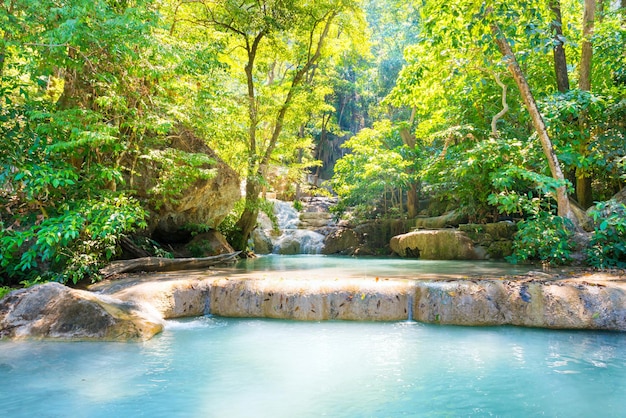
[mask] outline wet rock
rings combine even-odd
[[[211,289],[211,312],[216,315],[232,317],[256,317],[307,320],[378,320],[383,321],[407,319],[411,286],[402,281],[391,281],[377,282],[373,280],[352,279],[332,280],[307,280],[282,278],[273,280],[248,280],[222,279],[215,282]]]
[[[419,230],[396,236],[391,239],[390,245],[392,250],[399,255],[403,257],[419,255],[419,258],[433,260],[464,260],[485,259],[485,253],[483,249],[475,247],[474,242],[463,232],[451,229],[442,229],[440,230]]]
[[[135,169],[140,175],[132,178],[132,188],[138,191],[138,196],[146,203],[151,215],[148,229],[152,233],[154,238],[162,242],[175,243],[187,242],[191,237],[186,226],[196,224],[216,228],[225,219],[241,196],[240,183],[239,177],[236,172],[218,157],[212,149],[208,147],[204,141],[189,129],[178,127],[175,135],[170,135],[171,141],[166,148],[192,153],[204,154],[212,158],[215,162],[213,166],[204,168],[214,170],[215,176],[205,180],[198,180],[181,191],[181,195],[174,200],[158,201],[148,194],[165,168],[150,160],[140,159]]]
[[[212,230],[197,235],[185,246],[191,257],[204,257],[231,253],[235,252],[231,245],[227,241],[225,237],[218,231]]]
[[[181,278],[181,272],[154,274],[147,281],[143,278],[100,283],[90,286],[91,290],[100,294],[106,294],[116,299],[138,303],[149,306],[157,312],[159,316],[165,319],[199,316],[209,312],[208,299],[210,282],[203,276],[199,279],[189,279]]]
[[[418,288],[416,300],[415,319],[419,321],[444,324],[479,326],[492,325],[512,325],[560,329],[601,329],[626,331],[626,299],[624,285],[616,283],[607,285],[594,283],[569,281],[501,281],[493,280],[427,282]]]
[[[463,223],[467,222],[467,217],[454,210],[443,215],[434,217],[422,217],[415,219],[414,227],[421,229],[436,229],[450,227],[455,227]]]
[[[252,232],[251,237],[253,245],[252,246],[253,251],[257,254],[268,254],[272,253],[273,249],[273,244],[271,239],[268,235],[266,230],[258,228]]]
[[[163,325],[159,316],[131,300],[125,302],[109,297],[99,296],[87,291],[71,289],[58,283],[48,283],[12,292],[0,301],[0,338],[29,338],[71,340],[101,340],[120,341],[147,340],[162,330]]]
[[[360,243],[359,237],[354,230],[345,228],[336,228],[326,238],[324,242],[324,246],[321,253],[328,255],[331,254],[352,255]]]
[[[306,271],[291,277],[289,272],[260,272],[237,276],[199,274],[197,278],[177,279],[175,274],[161,275],[149,281],[142,277],[134,281],[103,283],[93,287],[118,299],[138,301],[152,306],[166,318],[197,315],[208,312],[225,317],[260,317],[302,320],[405,320],[409,318],[422,322],[474,326],[509,325],[562,329],[594,329],[626,331],[626,277],[608,278],[602,275],[580,275],[565,279],[535,272],[518,279],[463,279],[417,280],[374,278],[322,277],[306,277]]]

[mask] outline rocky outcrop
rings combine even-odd
[[[373,320],[385,321],[403,319],[408,317],[409,288],[400,281],[383,281],[379,283],[357,279],[327,280],[301,280],[297,279],[267,280],[236,280],[225,278],[213,282],[210,293],[210,309],[213,314],[230,317],[255,317],[303,320]]]
[[[252,244],[252,248],[255,253],[260,255],[267,254],[271,254],[273,250],[274,245],[270,237],[265,229],[257,228],[252,232],[251,236]]]
[[[517,229],[515,224],[506,221],[490,224],[462,224],[456,229],[418,230],[396,236],[391,239],[390,246],[395,253],[403,257],[410,257],[437,260],[469,260],[492,259],[503,259],[512,254],[513,239]]]
[[[162,330],[163,326],[160,316],[133,301],[124,301],[86,291],[71,289],[58,283],[48,283],[12,292],[0,301],[0,338],[28,338],[70,340],[97,340],[124,341],[147,340]]]
[[[410,221],[404,220],[379,220],[361,224],[354,226],[342,224],[337,227],[329,229],[324,243],[324,247],[322,251],[324,254],[359,255],[373,255],[377,256],[388,255],[392,253],[389,243],[392,238],[397,235],[408,231]]]
[[[177,281],[173,275],[161,276],[149,282],[139,280],[96,285],[94,289],[105,292],[118,299],[139,301],[150,304],[166,318],[197,315],[207,313],[230,317],[262,317],[303,320],[413,320],[432,323],[475,326],[508,325],[562,329],[597,329],[626,331],[626,276],[569,272],[556,277],[536,272],[517,278],[467,278],[432,280],[421,280],[345,277],[306,277],[307,272],[300,272],[297,277],[268,276],[262,273],[239,275],[218,274],[210,278],[204,275]]]
[[[513,253],[513,246],[514,236],[517,231],[517,225],[506,220],[501,222],[484,224],[461,224],[458,229],[467,235],[473,242],[475,247],[481,247],[480,253],[484,254],[486,259],[503,259]]]
[[[189,254],[189,256],[196,257],[205,257],[233,253],[235,252],[231,245],[227,241],[225,237],[218,231],[214,230],[212,230],[196,235],[190,242],[185,245],[185,248]]]
[[[415,219],[414,223],[414,227],[420,229],[436,229],[450,227],[456,227],[461,224],[467,222],[467,216],[464,215],[457,211],[453,210],[444,214],[440,216],[432,217],[419,217]]]
[[[143,277],[119,280],[110,282],[102,282],[91,286],[91,290],[99,294],[108,295],[116,299],[130,301],[149,306],[157,312],[160,317],[167,319],[198,316],[209,313],[209,290],[213,279],[207,279],[204,273],[185,273],[192,279],[183,279],[180,272],[152,274],[148,281]]]
[[[558,281],[531,279],[514,281],[508,280],[465,280],[430,282],[418,287],[415,303],[415,319],[424,322],[446,324],[480,326],[495,325],[511,325],[560,329],[598,329],[626,331],[626,286],[621,283],[607,282],[593,283],[593,279],[589,280],[568,280]]]
[[[409,319],[428,323],[475,326],[510,325],[559,329],[586,329],[626,331],[626,274],[585,273],[573,271],[554,276],[537,272],[514,278],[454,278],[419,280],[364,277],[307,277],[307,272],[285,277],[265,272],[232,274],[205,271],[186,273],[183,280],[178,272],[135,277],[93,285],[90,292],[75,290],[53,283],[13,292],[0,302],[0,338],[46,338],[68,340],[141,340],[149,338],[162,329],[160,318],[176,318],[212,314],[230,317],[250,317],[304,320],[361,320],[396,321]]]
[[[209,157],[215,161],[214,165],[201,168],[214,170],[215,175],[210,179],[200,179],[190,184],[174,199],[165,198],[151,195],[150,192],[160,177],[168,170],[167,166],[153,159],[141,159],[137,161],[137,165],[133,170],[141,174],[129,180],[132,187],[138,191],[138,196],[147,203],[147,207],[151,213],[149,224],[149,230],[157,240],[164,242],[188,242],[191,238],[191,234],[188,229],[189,225],[199,224],[215,229],[230,212],[241,196],[240,181],[237,173],[219,158],[213,150],[209,148],[203,140],[187,129],[179,127],[175,135],[171,135],[171,141],[164,150],[170,150],[192,154],[201,154]]]
[[[451,229],[443,229],[439,230],[420,230],[411,232],[393,237],[390,243],[391,248],[394,252],[403,257],[412,257],[433,260],[467,260],[484,259],[485,255],[483,247],[475,246],[473,241],[463,232]]]
[[[345,228],[334,228],[326,237],[322,251],[323,254],[330,255],[334,254],[347,255],[353,255],[359,246],[361,242],[358,235],[353,229]]]

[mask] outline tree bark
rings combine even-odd
[[[553,52],[555,73],[558,89],[561,93],[565,93],[570,89],[565,50],[563,46],[563,36],[560,0],[550,0],[550,8],[554,15],[554,19],[551,25],[554,36],[554,45]]]
[[[579,89],[585,91],[591,91],[593,48],[591,37],[593,36],[596,6],[596,0],[585,0],[583,20],[583,35],[579,79]],[[576,170],[576,197],[579,204],[583,209],[587,209],[593,204],[592,191],[592,177],[588,170],[579,166]],[[588,124],[588,118],[584,110],[579,117],[578,122],[584,138],[580,147],[579,151],[583,156],[587,156],[588,152],[588,147],[591,141],[591,130]]]
[[[98,272],[106,279],[119,274],[133,272],[154,272],[177,271],[196,269],[202,269],[217,265],[229,263],[235,261],[240,252],[225,254],[216,256],[200,258],[186,258],[172,259],[157,257],[146,257],[129,260],[121,260],[112,262]]]
[[[583,36],[580,66],[579,81],[579,90],[590,91],[591,87],[592,61],[593,53],[591,39],[594,29],[594,25],[596,5],[596,0],[585,0],[584,14],[583,19]]]
[[[493,116],[491,124],[492,132],[492,136],[496,139],[499,135],[497,128],[497,121],[501,118],[508,112],[509,108],[507,101],[507,86],[500,79],[499,75],[495,72],[493,75],[497,83],[502,89],[502,98],[501,100],[503,108],[500,112]]]
[[[513,77],[520,91],[524,103],[531,117],[533,125],[538,135],[553,178],[564,183],[565,179],[541,114],[524,75],[519,65],[507,40],[497,24],[493,22],[490,27],[496,43],[503,57],[509,71]],[[566,186],[562,185],[556,189],[556,197],[558,209],[558,215],[570,219],[574,224],[578,226],[578,221],[571,208],[567,193]]]
[[[407,217],[410,219],[417,217],[419,209],[419,181],[411,181],[407,190]],[[411,149],[415,149],[417,142],[415,135],[407,127],[403,127],[400,131],[400,135],[403,141],[403,143]],[[417,108],[413,108],[409,122],[409,126],[413,127]],[[415,170],[411,167],[407,173],[412,176],[415,174]]]
[[[246,183],[246,188],[245,207],[241,215],[236,224],[235,236],[231,237],[233,248],[240,251],[246,250],[248,240],[257,223],[257,219],[259,211],[259,196],[261,189],[258,178],[257,176],[248,176]]]

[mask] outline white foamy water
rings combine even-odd
[[[276,200],[274,202],[274,212],[277,218],[278,224],[281,234],[278,238],[273,239],[273,253],[278,254],[320,254],[323,248],[325,236],[320,233],[306,229],[299,229],[300,220],[299,219],[299,212],[294,208],[292,203]]]

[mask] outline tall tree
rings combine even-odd
[[[492,22],[490,27],[496,43],[503,57],[509,71],[513,77],[520,91],[524,103],[530,115],[534,127],[538,135],[552,175],[554,179],[563,183],[556,191],[556,197],[558,208],[558,215],[569,219],[575,224],[579,224],[571,208],[563,174],[555,151],[547,131],[546,126],[529,86],[513,52],[508,41],[500,29],[496,22]]]
[[[324,46],[338,15],[350,6],[350,1],[330,0],[308,4],[303,4],[294,0],[233,1],[229,0],[191,2],[196,8],[195,20],[224,36],[229,48],[228,60],[235,71],[240,71],[245,81],[245,100],[247,104],[247,134],[246,143],[247,165],[245,171],[246,193],[244,210],[237,222],[235,235],[231,237],[233,246],[241,250],[246,248],[249,235],[256,225],[259,208],[259,197],[272,157],[281,137],[287,114],[306,82],[306,76],[324,54]],[[237,51],[242,51],[243,55],[238,55]],[[189,3],[181,2],[181,6]]]
[[[584,0],[583,28],[579,77],[579,89],[587,92],[591,91],[592,76],[593,51],[592,38],[594,30],[596,10],[596,0]],[[590,207],[593,203],[592,192],[592,180],[591,173],[583,167],[577,167],[576,172],[576,195],[578,203],[584,208]],[[581,148],[579,152],[585,156],[589,153],[587,149],[591,140],[591,130],[587,122],[587,118],[584,111],[579,118],[579,123],[582,135]]]
[[[558,90],[563,93],[567,92],[570,89],[566,55],[564,45],[563,25],[560,0],[550,0],[549,7],[553,13],[552,30],[554,35],[553,42],[553,54],[556,80]]]

